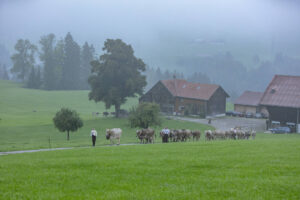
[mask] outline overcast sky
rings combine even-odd
[[[64,37],[66,33],[70,31],[76,40],[82,44],[85,40],[94,43],[99,50],[103,46],[103,41],[107,38],[120,38],[127,42],[137,46],[145,46],[159,40],[160,35],[185,34],[196,39],[202,35],[216,36],[225,35],[229,35],[232,37],[271,38],[280,38],[299,39],[300,31],[300,8],[297,1],[288,0],[284,1],[278,0],[209,0],[205,1],[195,0],[81,0],[0,0],[0,44],[4,44],[11,52],[17,39],[22,38],[27,38],[37,43],[41,35],[53,33],[59,37]]]

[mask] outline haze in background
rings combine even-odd
[[[156,0],[147,1],[139,0],[111,0],[103,1],[89,0],[85,1],[75,0],[0,0],[0,42],[12,55],[14,46],[18,38],[28,39],[37,44],[41,36],[52,32],[59,38],[64,37],[67,32],[71,32],[75,40],[82,44],[86,41],[95,45],[97,54],[101,54],[102,43],[108,38],[119,38],[133,46],[137,56],[141,57],[150,67],[158,67],[192,74],[195,67],[190,68],[190,60],[222,54],[230,53],[235,59],[248,69],[256,68],[264,61],[273,59],[275,55],[279,53],[297,58],[300,54],[300,7],[298,1],[268,0],[212,0],[208,1],[188,0],[166,0],[162,1]],[[255,55],[259,57],[260,62],[256,64],[252,62]],[[217,79],[212,81],[218,83]]]

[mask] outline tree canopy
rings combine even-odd
[[[161,119],[159,115],[160,109],[159,105],[155,103],[151,103],[143,102],[145,103],[140,103],[137,107],[133,107],[130,112],[129,119],[129,120],[131,127],[136,127],[147,128],[150,126],[162,125],[161,124]]]
[[[93,45],[89,45],[86,41],[82,47],[81,54],[81,63],[80,74],[81,74],[80,78],[81,86],[80,88],[85,89],[89,89],[88,79],[91,74],[91,62],[94,58],[95,49],[94,49]]]
[[[53,34],[49,34],[45,36],[42,36],[39,42],[41,46],[40,60],[43,62],[44,66],[44,88],[48,90],[56,88],[57,82],[55,71],[55,64],[54,51],[55,35]]]
[[[92,74],[89,78],[89,83],[91,87],[91,90],[89,94],[89,99],[96,102],[101,101],[105,102],[106,108],[110,108],[111,106],[115,106],[116,117],[119,117],[120,106],[125,103],[127,97],[134,97],[138,94],[143,94],[143,89],[146,85],[146,77],[140,73],[145,71],[145,66],[144,62],[140,59],[134,56],[134,52],[131,46],[125,43],[119,39],[114,40],[112,39],[107,39],[104,44],[103,50],[105,53],[101,55],[99,59],[91,62],[92,68]]]
[[[11,70],[11,72],[17,74],[19,79],[20,78],[23,81],[27,78],[30,71],[34,66],[35,60],[35,54],[37,50],[37,48],[35,45],[31,44],[29,40],[27,40],[19,39],[15,46],[15,50],[18,51],[13,55],[11,57],[12,62],[13,60],[13,66]]]
[[[65,54],[64,58],[64,62],[62,70],[62,78],[61,83],[62,89],[77,89],[79,88],[80,72],[80,47],[73,39],[72,35],[68,32],[64,40],[64,54]]]
[[[58,111],[53,119],[54,124],[57,129],[62,132],[68,131],[67,132],[67,140],[69,140],[69,133],[70,131],[73,132],[82,127],[83,126],[83,122],[81,118],[80,118],[78,114],[75,110],[71,110],[67,108],[63,108],[59,111]]]

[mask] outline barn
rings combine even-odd
[[[234,110],[238,112],[245,113],[250,113],[254,114],[258,113],[262,113],[266,116],[268,116],[268,112],[266,108],[265,107],[260,105],[260,102],[263,95],[263,92],[245,91],[242,95],[235,100],[234,105]]]
[[[270,127],[272,121],[279,121],[281,126],[285,126],[291,124],[299,124],[299,120],[300,98],[300,76],[276,75],[275,75],[263,94],[260,104],[266,107],[269,113],[269,122],[268,127]]]
[[[190,115],[211,116],[225,113],[226,103],[226,98],[230,96],[225,91],[221,86],[213,84],[204,84],[187,82],[186,80],[178,79],[172,79],[168,80],[161,80],[156,83],[153,87],[140,98],[140,102],[154,102],[159,104],[162,112],[171,114]]]

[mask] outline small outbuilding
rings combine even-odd
[[[245,91],[240,97],[235,100],[234,105],[234,110],[238,112],[245,113],[250,113],[254,114],[258,113],[262,113],[266,116],[268,116],[268,112],[266,108],[265,107],[260,105],[260,102],[263,95],[263,92]]]
[[[209,116],[221,114],[225,114],[226,104],[226,100],[229,96],[224,90],[221,86],[213,84],[204,84],[188,82],[186,80],[178,79],[173,79],[169,80],[161,80],[156,83],[153,87],[140,98],[140,102],[154,102],[160,105],[161,111],[167,113],[172,114],[176,114],[185,115],[183,114],[194,115]]]
[[[288,126],[291,124],[299,124],[300,97],[300,76],[276,75],[275,75],[265,91],[259,104],[266,107],[269,113],[269,122],[268,126],[270,127],[272,121],[277,121],[283,126]],[[299,133],[299,127],[298,130]]]

